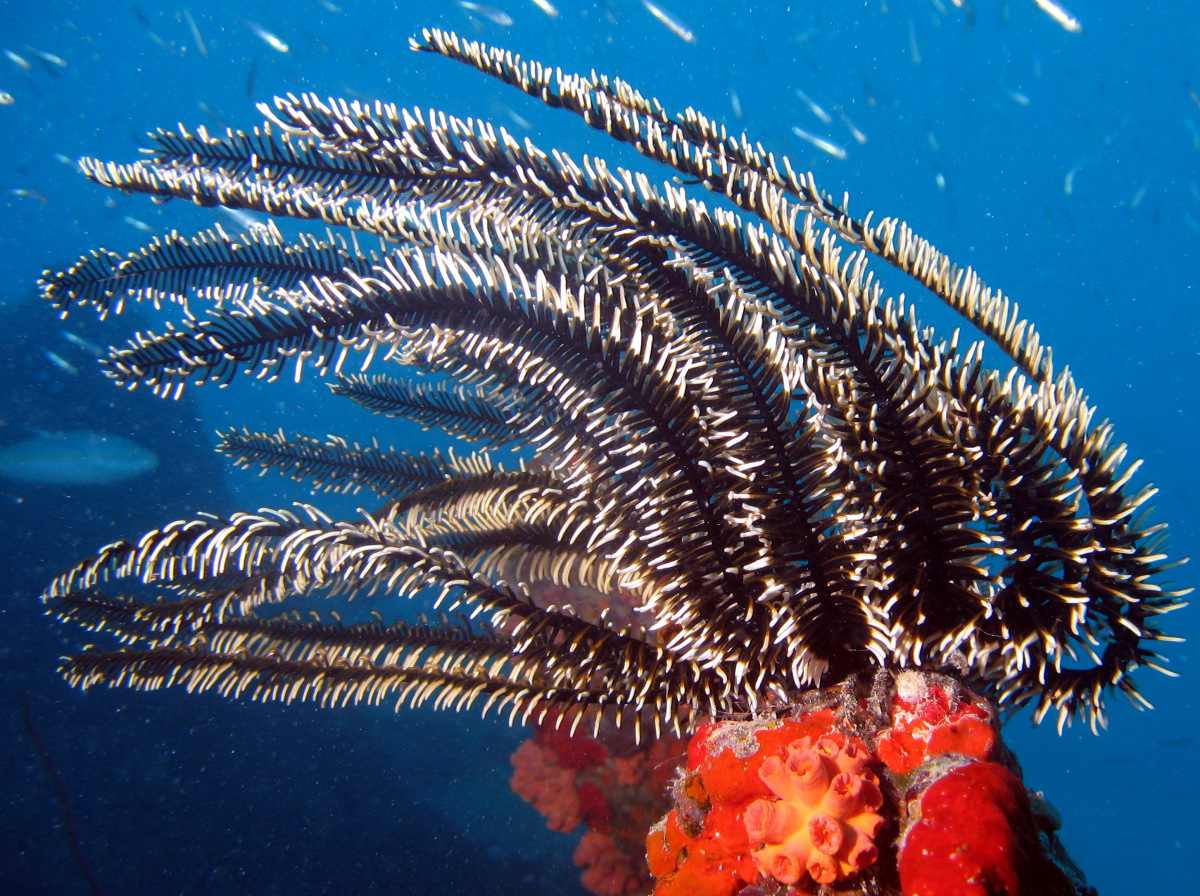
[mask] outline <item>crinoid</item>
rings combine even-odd
[[[1000,704],[1103,723],[1104,692],[1113,685],[1140,701],[1129,671],[1157,664],[1158,617],[1178,604],[1160,584],[1162,527],[1144,522],[1149,489],[1130,485],[1135,469],[1066,371],[1059,371],[1013,304],[893,219],[855,219],[787,163],[693,111],[674,117],[618,79],[567,74],[431,29],[413,46],[467,63],[585,121],[682,175],[674,183],[537,148],[486,122],[306,95],[277,98],[253,132],[158,131],[148,158],[126,166],[84,159],[85,174],[113,188],[322,222],[379,237],[374,251],[334,234],[289,242],[276,230],[163,237],[126,257],[99,251],[42,282],[46,299],[63,312],[83,304],[113,314],[129,299],[182,305],[183,325],[136,338],[105,361],[116,382],[175,396],[188,384],[316,371],[339,393],[382,415],[408,417],[482,445],[476,454],[411,454],[369,445],[246,431],[226,432],[221,448],[241,465],[268,465],[330,490],[372,489],[383,506],[359,519],[336,523],[313,507],[186,519],[107,547],[54,580],[46,595],[55,615],[117,636],[120,649],[90,649],[65,661],[69,681],[153,688],[170,685],[258,699],[475,706],[521,719],[602,719],[680,730],[696,715],[754,710],[861,672],[950,666]],[[439,606],[479,622],[355,623],[265,613],[295,595],[353,596],[366,609],[433,586]],[[982,344],[937,337],[904,302],[885,298],[867,266],[874,256],[913,276],[1001,348],[1012,369],[985,367]],[[533,595],[532,582],[609,595],[628,612],[589,615]],[[495,460],[508,449],[533,449],[537,463]],[[718,195],[714,206],[692,195],[699,187]]]

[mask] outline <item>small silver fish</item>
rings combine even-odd
[[[559,12],[555,6],[547,0],[531,0],[539,9],[552,18],[556,18],[559,16]]]
[[[1063,189],[1065,196],[1072,196],[1074,189],[1074,179],[1078,173],[1089,160],[1085,158],[1076,163],[1072,168],[1068,170],[1064,178]]]
[[[649,13],[678,37],[685,42],[691,43],[695,41],[695,34],[682,20],[672,13],[651,0],[641,0],[643,6]]]
[[[46,358],[57,367],[64,372],[76,376],[79,372],[78,368],[69,362],[57,353],[47,349],[42,351]]]
[[[1194,151],[1200,151],[1200,130],[1190,116],[1185,115],[1183,120],[1187,129],[1191,136],[1192,147]]]
[[[253,22],[242,19],[237,19],[238,22],[247,28],[271,48],[280,53],[287,54],[290,49],[288,44],[274,34],[270,32]]]
[[[153,22],[147,14],[134,4],[130,4],[131,11],[143,26],[148,37],[161,48],[174,55],[180,55],[180,50],[171,43],[162,38],[153,28]]]
[[[869,106],[874,107],[878,106],[878,100],[868,79],[865,71],[860,70],[860,78],[863,90],[864,96]]]
[[[171,43],[163,38],[152,30],[148,29],[146,33],[153,42],[161,48],[174,55],[180,55],[180,50]]]
[[[17,66],[23,70],[28,71],[32,68],[32,64],[27,60],[21,56],[10,50],[6,49],[3,51],[7,58]]]
[[[0,476],[23,483],[53,485],[102,485],[134,477],[154,469],[158,464],[158,458],[151,452],[120,436],[87,430],[75,430],[55,433],[42,432],[31,438],[0,450]]]
[[[739,120],[743,118],[743,109],[739,95],[735,89],[730,88],[729,93],[730,104],[734,115]]]
[[[463,9],[477,14],[497,25],[505,27],[513,26],[514,22],[510,15],[498,8],[485,4],[474,2],[470,0],[458,0],[458,5]]]
[[[868,138],[866,134],[854,124],[843,109],[839,107],[835,107],[843,123],[856,141],[861,145],[868,143]]]
[[[1068,32],[1078,33],[1083,31],[1081,22],[1066,8],[1054,0],[1034,0],[1037,6]]]
[[[229,217],[241,228],[246,232],[271,229],[272,225],[269,220],[262,220],[249,211],[243,209],[218,206],[218,210]]]
[[[12,94],[5,91],[0,91],[0,105],[13,105],[16,101]]]
[[[45,62],[64,69],[69,64],[63,59],[55,54],[40,50],[29,45],[25,45],[25,49],[37,56]]]
[[[800,100],[807,106],[810,112],[825,124],[831,124],[832,118],[827,111],[813,100],[800,88],[796,88],[795,93]]]
[[[533,126],[531,122],[506,105],[501,105],[500,108],[504,115],[517,127],[523,130],[530,131]]]
[[[1149,185],[1149,180],[1141,185],[1128,204],[1131,211],[1137,210],[1145,196]]]
[[[78,348],[87,352],[98,359],[104,352],[100,346],[70,331],[65,330],[60,333],[65,340]]]
[[[1021,106],[1029,106],[1031,102],[1030,98],[1025,94],[1019,91],[1002,86],[1002,89],[1013,102]]]
[[[203,57],[208,57],[208,50],[194,18],[188,9],[184,7],[183,14],[198,50]]]
[[[795,135],[836,159],[843,160],[848,158],[848,152],[844,147],[825,138],[815,135],[793,126],[791,130]]]
[[[198,107],[202,112],[216,123],[220,128],[227,128],[228,126],[224,120],[204,101],[200,100],[198,103]]]
[[[49,201],[45,194],[34,188],[10,188],[8,192],[12,195],[21,198],[25,198],[32,199],[44,205]]]

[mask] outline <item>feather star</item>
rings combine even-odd
[[[148,156],[130,165],[82,160],[83,173],[107,187],[326,224],[327,234],[286,240],[277,228],[165,236],[126,256],[100,250],[42,281],[44,296],[63,313],[81,306],[116,315],[128,300],[180,305],[184,322],[114,349],[104,363],[115,381],[175,397],[186,385],[316,371],[339,394],[382,416],[405,417],[475,443],[479,451],[412,453],[340,440],[241,430],[226,431],[220,448],[240,465],[272,467],[327,490],[375,492],[380,509],[337,523],[314,507],[188,518],[105,548],[56,578],[45,595],[56,616],[117,637],[119,649],[91,648],[65,661],[65,677],[79,685],[175,686],[259,699],[477,706],[521,719],[615,720],[642,732],[687,729],[697,717],[759,710],[865,671],[950,667],[1001,705],[1104,724],[1104,693],[1113,686],[1140,702],[1131,669],[1160,666],[1158,618],[1180,603],[1162,584],[1164,527],[1145,520],[1151,489],[1131,484],[1137,466],[1011,302],[893,218],[858,220],[787,162],[692,110],[675,117],[619,79],[568,74],[438,30],[426,30],[413,47],[465,63],[583,121],[679,173],[672,182],[538,147],[484,121],[308,95],[277,97],[252,132],[158,131]],[[965,344],[920,325],[910,304],[886,297],[868,265],[878,260],[902,270],[962,316],[1007,357],[1000,369],[984,365],[982,341]],[[279,605],[296,596],[353,597],[367,607],[430,590],[442,615],[412,623],[302,619]],[[595,614],[544,594],[605,595],[610,609]]]

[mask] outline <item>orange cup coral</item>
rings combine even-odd
[[[703,726],[690,744],[688,769],[674,783],[675,809],[653,829],[647,843],[650,868],[657,881],[655,896],[732,896],[748,886],[773,881],[799,894],[813,883],[826,884],[847,878],[874,863],[878,853],[874,840],[884,822],[879,780],[868,765],[872,758],[861,741],[837,730],[833,711],[821,709],[787,721],[724,722]]]
[[[878,855],[874,840],[885,819],[877,812],[883,800],[876,776],[867,766],[867,754],[859,745],[835,732],[817,738],[805,737],[788,745],[782,756],[768,756],[757,773],[776,798],[755,800],[748,806],[743,817],[749,839],[758,846],[751,855],[760,873],[786,884],[796,884],[807,876],[817,883],[828,884],[862,870],[872,863]]]

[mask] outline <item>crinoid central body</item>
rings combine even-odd
[[[312,507],[185,519],[104,549],[54,580],[47,597],[56,615],[117,636],[120,649],[91,648],[65,662],[75,684],[172,685],[262,699],[420,703],[510,711],[518,719],[611,720],[654,730],[689,728],[699,716],[765,710],[809,690],[880,670],[948,668],[999,704],[1103,722],[1103,692],[1113,686],[1138,699],[1129,671],[1156,664],[1157,619],[1177,602],[1158,582],[1166,562],[1123,448],[1009,301],[893,219],[857,221],[790,165],[692,111],[675,117],[619,80],[567,74],[431,29],[414,46],[463,62],[581,118],[681,175],[671,182],[538,148],[486,122],[306,95],[277,98],[253,132],[158,131],[148,157],[129,165],[83,160],[84,173],[108,187],[325,223],[328,234],[290,242],[276,229],[166,236],[127,256],[97,251],[42,284],[57,309],[117,313],[128,300],[180,304],[184,322],[114,349],[105,364],[116,382],[174,396],[190,384],[313,371],[368,410],[442,428],[481,449],[445,455],[246,430],[225,432],[221,448],[243,466],[266,465],[332,490],[368,489],[379,495],[379,510],[339,523]],[[297,595],[353,595],[363,607],[432,586],[476,622],[303,621],[275,608]],[[986,366],[982,347],[920,326],[910,305],[884,296],[868,267],[877,258],[911,275],[994,342],[1006,363]],[[572,594],[604,598],[604,613],[572,608]],[[711,208],[694,195],[706,189],[729,201]]]

